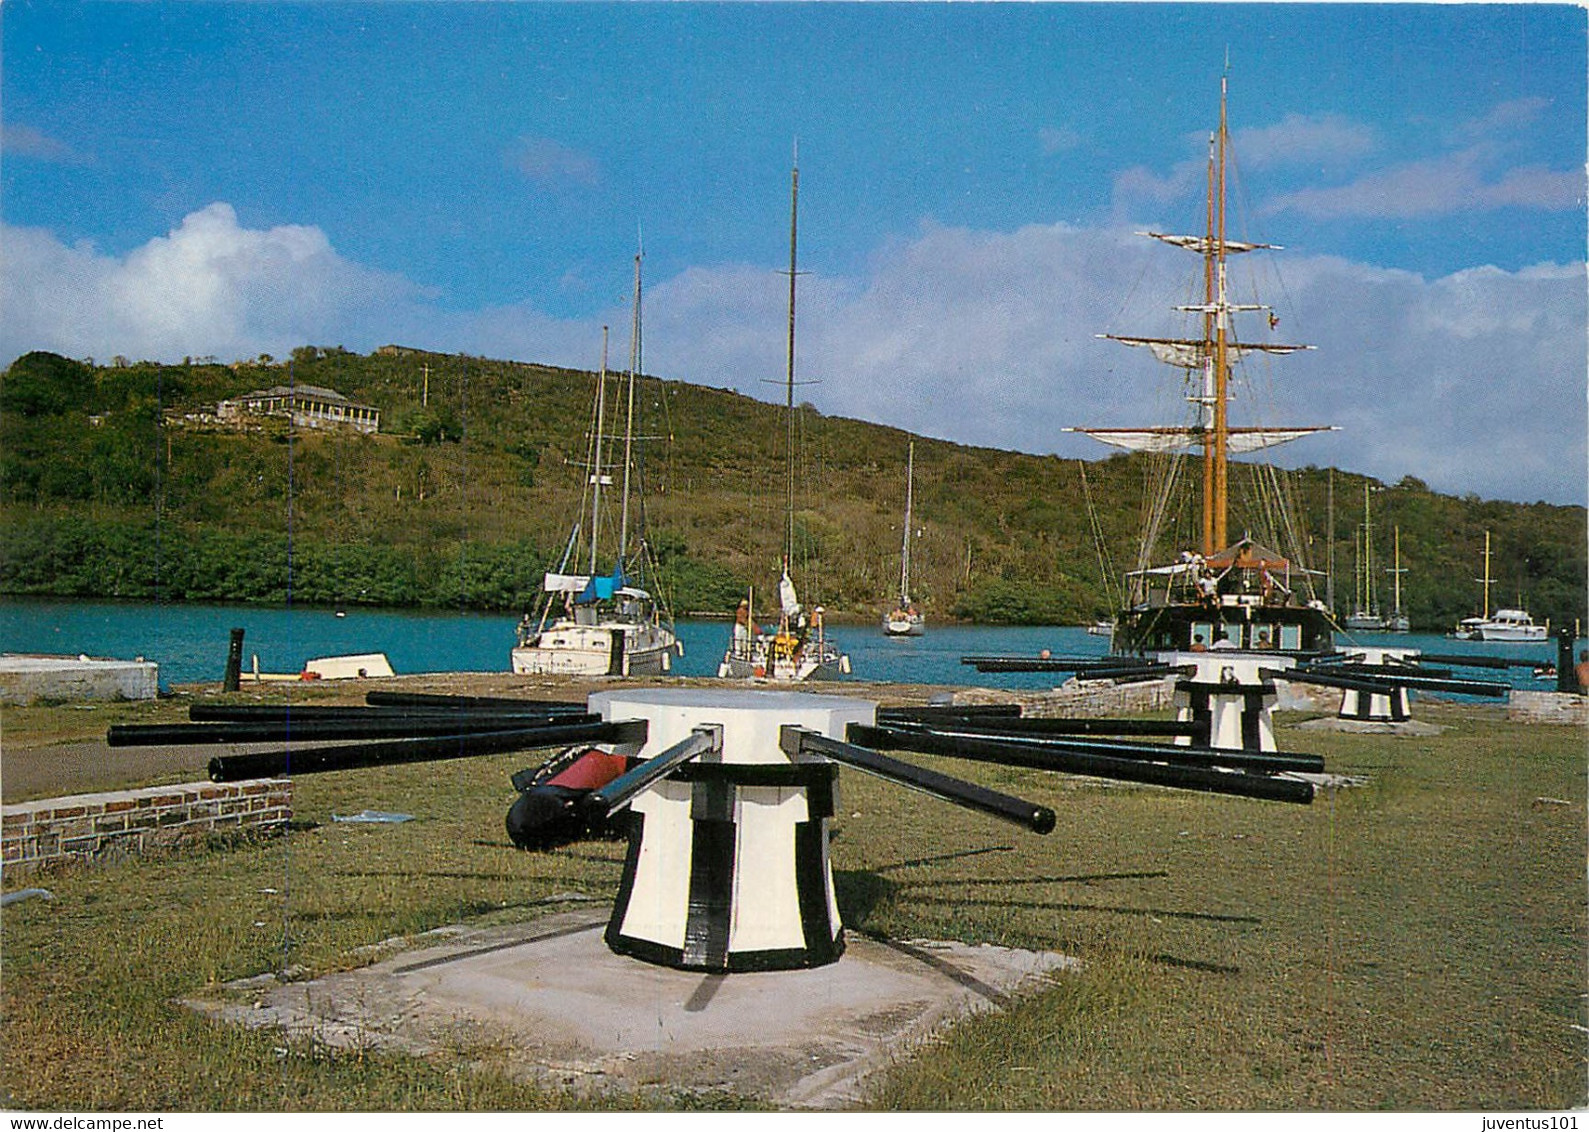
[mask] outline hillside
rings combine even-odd
[[[577,517],[594,377],[588,372],[398,349],[365,356],[304,346],[287,362],[92,365],[37,352],[17,360],[0,381],[0,592],[179,600],[255,600],[521,610],[533,602],[543,569],[555,564]],[[1118,569],[1131,567],[1151,468],[1137,456],[1079,462],[917,439],[912,588],[931,618],[1046,623],[1085,622],[1112,609],[1101,557]],[[646,377],[638,383],[639,432],[645,436],[637,501],[662,567],[663,588],[678,612],[728,612],[750,584],[770,595],[781,551],[785,429],[781,407],[722,390]],[[1492,606],[1521,599],[1537,618],[1584,619],[1588,567],[1584,508],[1442,497],[1410,477],[1394,485],[1373,484],[1377,569],[1387,568],[1392,528],[1400,527],[1404,602],[1416,628],[1443,629],[1477,610],[1484,531],[1492,532]],[[900,431],[805,409],[800,414],[802,489],[796,513],[802,595],[840,616],[874,618],[896,591],[908,436]],[[1353,528],[1361,523],[1362,477],[1313,467],[1292,474],[1244,464],[1232,470],[1233,488],[1290,495],[1308,530],[1314,567],[1325,566],[1327,499],[1333,479],[1337,606],[1351,602]],[[288,382],[331,388],[382,411],[378,436],[290,428],[276,421],[257,431],[231,431],[197,419],[222,399]],[[1191,545],[1192,508],[1181,509],[1176,546]],[[1380,574],[1382,604],[1389,605],[1389,576]]]

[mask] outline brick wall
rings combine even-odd
[[[291,780],[259,779],[220,784],[201,782],[45,799],[0,807],[0,855],[7,871],[71,859],[93,859],[167,848],[214,833],[240,833],[256,837],[283,833],[291,814]]]

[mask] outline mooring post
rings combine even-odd
[[[1581,691],[1578,685],[1573,655],[1575,636],[1573,630],[1563,626],[1557,630],[1558,656],[1556,665],[1557,693],[1577,693]]]
[[[243,650],[244,628],[233,628],[230,632],[230,643],[223,684],[223,692],[238,692],[240,685],[240,678]]]

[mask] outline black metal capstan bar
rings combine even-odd
[[[543,701],[503,697],[488,697],[381,691],[371,691],[366,694],[366,703],[373,706],[416,707],[430,707],[463,710],[496,710],[504,708],[535,711],[584,713],[587,709],[586,703],[565,701]]]
[[[645,724],[641,721],[587,723],[553,728],[515,729],[434,737],[387,740],[367,743],[217,756],[209,761],[210,779],[219,782],[250,778],[325,772],[359,767],[476,756],[580,742],[644,742]]]
[[[280,720],[435,720],[457,721],[461,718],[481,717],[511,721],[515,726],[527,720],[572,721],[584,717],[596,718],[590,713],[549,710],[531,705],[528,710],[506,709],[473,709],[465,711],[431,707],[375,707],[369,706],[236,704],[194,704],[189,709],[189,719],[194,722],[250,722]]]
[[[722,727],[714,724],[694,728],[691,735],[590,794],[584,799],[583,806],[586,812],[604,818],[609,818],[639,793],[684,763],[703,754],[720,752],[722,745]]]
[[[929,730],[879,727],[850,723],[847,734],[849,740],[873,747],[907,749],[900,744],[899,736],[909,734],[932,735],[945,739],[985,740],[1026,746],[1033,750],[1099,754],[1132,762],[1165,763],[1196,767],[1220,767],[1266,773],[1289,771],[1318,774],[1324,770],[1323,757],[1311,754],[1279,752],[1259,752],[1221,748],[1143,743],[1103,738],[1019,735],[972,726],[947,725]]]
[[[356,740],[457,735],[568,726],[599,721],[599,716],[587,714],[575,717],[530,717],[408,718],[403,717],[342,720],[284,718],[278,721],[136,725],[112,725],[107,732],[108,747],[267,742]]]
[[[1536,667],[1540,662],[1532,659],[1509,658],[1490,656],[1437,655],[1425,653],[1420,656],[1420,661],[1464,667],[1479,667],[1503,669],[1513,667]]]
[[[1274,678],[1381,695],[1389,694],[1398,687],[1474,695],[1506,695],[1511,686],[1492,682],[1451,680],[1403,675],[1387,675],[1361,679],[1303,669],[1270,670],[1261,668],[1260,673],[1264,678]]]
[[[1301,671],[1322,671],[1333,674],[1345,674],[1370,678],[1381,676],[1396,678],[1406,676],[1442,679],[1453,679],[1451,671],[1445,668],[1427,668],[1421,665],[1373,664],[1347,662],[1316,667],[1312,666],[1305,667]]]
[[[1122,745],[1096,741],[1089,743],[1050,740],[1043,742],[992,739],[868,728],[853,724],[848,729],[848,737],[879,746],[1031,768],[1262,799],[1306,804],[1312,802],[1313,786],[1306,781],[1217,769],[1213,766],[1148,761],[1146,757],[1121,755]],[[1219,758],[1226,765],[1251,765],[1255,758],[1275,759],[1275,755],[1162,747],[1154,748],[1159,758]],[[1314,760],[1310,770],[1322,770],[1322,760]],[[1297,759],[1313,759],[1309,756],[1288,756]]]
[[[870,749],[832,739],[794,725],[784,725],[780,730],[780,748],[793,759],[813,755],[819,755],[948,802],[1014,823],[1041,835],[1054,829],[1056,818],[1052,809],[924,768],[890,758]]]
[[[878,720],[923,722],[951,718],[989,718],[1018,717],[1023,714],[1020,704],[990,704],[986,705],[932,705],[916,707],[879,707],[875,713]]]
[[[896,720],[878,712],[879,725],[913,730],[934,729],[972,730],[988,734],[1039,736],[1088,735],[1125,735],[1171,737],[1187,737],[1200,746],[1208,746],[1210,722],[1196,720],[1080,718],[1021,717],[947,717],[924,720]]]

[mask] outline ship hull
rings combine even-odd
[[[658,626],[625,624],[613,625],[554,625],[542,631],[533,641],[512,649],[511,669],[516,675],[618,676],[663,675],[670,671],[672,658],[681,651],[674,634]]]

